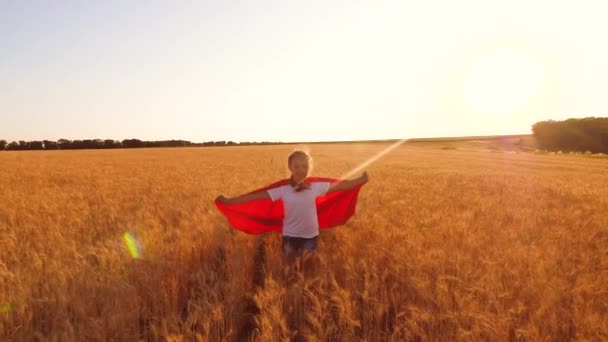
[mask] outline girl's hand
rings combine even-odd
[[[221,195],[217,197],[216,200],[217,201],[223,204],[228,204],[229,200],[223,195]]]
[[[366,171],[364,171],[361,176],[361,178],[363,182],[367,182],[369,179],[369,173]]]

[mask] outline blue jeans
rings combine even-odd
[[[298,237],[282,236],[282,248],[283,256],[287,257],[296,256],[300,254],[305,250],[315,252],[316,250],[318,240],[318,236],[311,238],[302,238]]]

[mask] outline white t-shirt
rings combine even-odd
[[[330,182],[310,182],[310,189],[306,189],[298,192],[289,184],[267,190],[270,197],[273,202],[279,199],[283,200],[284,213],[283,226],[283,235],[292,237],[313,238],[319,234],[319,227],[316,206],[316,198],[327,193],[330,186]]]

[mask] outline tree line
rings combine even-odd
[[[555,151],[571,151],[599,153],[608,153],[608,118],[588,117],[577,119],[572,118],[562,121],[548,120],[535,123],[532,127],[533,134],[536,139],[538,147],[548,150]]]
[[[543,149],[555,151],[574,151],[598,153],[608,153],[608,118],[599,117],[588,117],[577,119],[573,118],[562,121],[548,120],[538,122],[532,125],[532,131],[538,147]],[[281,144],[280,142],[242,142],[238,143],[231,141],[210,141],[199,143],[195,143],[185,140],[144,141],[137,139],[114,140],[110,139],[98,139],[76,140],[60,139],[56,141],[45,140],[39,141],[13,141],[9,143],[5,140],[0,140],[0,150],[18,151],[27,150],[59,150],[137,148],[162,147],[192,147]]]
[[[65,150],[88,149],[106,149],[129,148],[171,147],[198,147],[221,146],[250,145],[259,144],[275,144],[271,142],[244,142],[238,143],[231,141],[211,141],[199,143],[195,143],[184,140],[143,141],[138,139],[127,139],[121,140],[103,139],[70,140],[66,139],[60,139],[57,141],[44,140],[40,141],[13,141],[9,143],[5,140],[0,140],[0,151],[5,150],[13,151],[34,150]]]

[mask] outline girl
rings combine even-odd
[[[271,227],[254,230],[249,228],[256,226],[260,222],[267,223],[271,218],[264,217],[257,220],[251,220],[246,224],[239,226],[242,221],[232,216],[234,212],[231,206],[250,202],[267,200],[274,202],[281,199],[283,203],[284,215],[281,222],[282,238],[282,253],[292,263],[295,257],[301,256],[307,260],[316,250],[320,225],[319,220],[323,223],[322,229],[338,224],[342,224],[353,214],[359,188],[369,180],[369,172],[364,172],[360,177],[352,180],[342,181],[326,178],[308,178],[312,159],[308,153],[297,149],[288,156],[288,166],[292,176],[287,180],[282,181],[265,188],[232,198],[227,198],[222,195],[217,197],[216,204],[236,228],[252,233],[258,233],[268,230],[276,230]],[[340,196],[333,196],[321,207],[323,218],[318,211],[320,205],[316,198],[341,191],[346,192]],[[245,214],[246,207],[243,212],[247,218],[251,218],[251,211]]]

